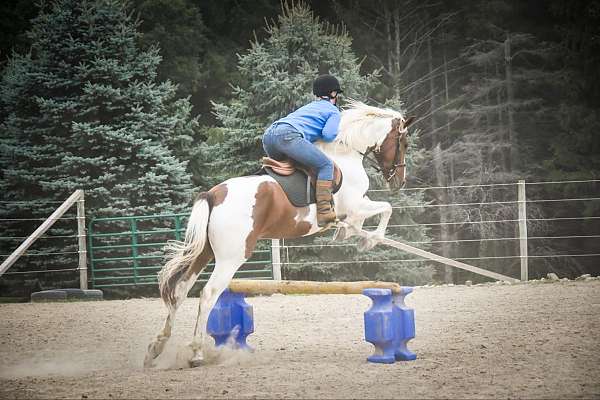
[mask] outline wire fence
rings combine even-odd
[[[410,214],[414,221],[409,223],[396,223],[393,216],[386,232],[407,244],[428,248],[432,251],[460,261],[466,261],[487,269],[518,277],[519,269],[523,264],[528,270],[524,276],[540,277],[549,272],[558,272],[564,276],[587,272],[594,269],[599,257],[600,239],[600,179],[523,183],[524,196],[519,198],[519,182],[420,187],[401,189],[398,201],[393,201],[394,214]],[[334,243],[325,240],[309,243],[302,240],[286,240],[281,243],[283,269],[309,265],[313,269],[317,266],[377,264],[400,266],[406,264],[441,265],[433,261],[412,257],[399,251],[393,253],[385,252],[350,253],[352,260],[347,259],[348,252],[342,250],[356,248],[357,243]],[[402,198],[418,192],[422,199],[422,204],[402,204]],[[427,230],[427,237],[417,240],[403,239],[403,234],[410,238],[412,230]],[[368,196],[390,197],[391,193],[384,189],[370,191]],[[367,231],[376,228],[376,224],[368,220],[364,227]],[[340,257],[331,259],[331,252],[338,252]],[[329,258],[321,254],[329,248]],[[519,206],[525,211],[519,215]],[[440,196],[439,192],[445,192],[446,196]],[[313,251],[313,257],[305,254]],[[441,203],[441,198],[450,199]]]
[[[52,274],[60,273],[61,279],[76,281],[82,268],[78,265],[81,254],[86,252],[85,248],[81,251],[79,244],[81,238],[85,239],[86,235],[78,232],[78,224],[85,221],[85,215],[78,216],[74,208],[83,207],[84,202],[83,198],[74,201],[70,210],[60,216],[55,216],[53,211],[65,201],[43,201],[39,200],[29,201],[0,201],[0,228],[2,232],[0,239],[0,262],[4,263],[18,247],[28,239],[30,234],[43,224],[52,225],[46,232],[38,236],[33,243],[6,272],[3,271],[0,281],[15,278],[34,279]],[[31,215],[36,213],[41,214],[48,212],[53,216]]]
[[[458,260],[476,263],[483,268],[515,274],[519,263],[526,258],[536,277],[554,271],[582,272],[598,264],[600,241],[600,179],[578,180],[525,182],[525,198],[518,198],[518,182],[419,187],[401,189],[399,194],[393,196],[385,189],[371,190],[369,196],[392,200],[394,213],[386,233],[405,242]],[[388,266],[409,264],[439,265],[435,262],[409,256],[399,251],[389,252],[356,253],[357,242],[332,242],[326,240],[283,240],[279,247],[282,268],[306,265],[384,264]],[[77,271],[77,242],[82,236],[77,233],[77,215],[66,215],[56,219],[59,228],[50,230],[38,239],[40,249],[32,248],[24,254],[19,265],[5,273],[6,277]],[[12,250],[27,238],[26,233],[10,235],[24,225],[33,229],[48,217],[29,215],[22,217],[0,215],[0,226],[3,233],[0,237],[1,259],[6,259]],[[21,206],[42,204],[50,207],[62,202],[3,201],[0,206],[17,205]],[[321,257],[317,251],[325,249],[339,249],[339,258]],[[412,230],[425,230],[425,237],[410,240]],[[419,204],[403,201],[416,194],[422,197]],[[367,220],[364,229],[374,229],[376,220]],[[64,268],[65,257],[71,257],[73,268]],[[519,231],[519,224],[526,223],[526,237]],[[438,194],[444,192],[449,201],[442,203]],[[519,205],[526,207],[525,217],[519,215]],[[526,240],[526,252],[520,251],[519,244]],[[348,260],[346,249],[354,249],[352,258]],[[312,258],[304,253],[314,251]],[[393,216],[409,216],[408,220]],[[62,263],[51,262],[62,258]]]

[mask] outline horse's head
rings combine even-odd
[[[408,127],[415,121],[415,117],[404,118],[401,113],[393,110],[374,107],[357,101],[349,101],[349,107],[343,111],[338,134],[335,142],[357,152],[372,162],[383,175],[390,189],[396,190],[404,186],[407,174],[405,158],[408,146]],[[374,153],[375,161],[367,157],[368,153]],[[332,152],[338,151],[336,147]]]
[[[405,185],[407,168],[405,159],[408,147],[408,138],[409,134],[408,129],[409,126],[416,118],[411,116],[406,119],[400,118],[393,118],[391,125],[391,129],[379,146],[374,146],[368,150],[374,154],[376,160],[380,170],[390,189],[397,190],[401,188]]]

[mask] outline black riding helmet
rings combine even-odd
[[[338,93],[342,93],[339,82],[336,77],[326,74],[318,77],[314,80],[313,85],[313,94],[319,97],[328,96],[332,91],[336,91]]]

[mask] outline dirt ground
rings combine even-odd
[[[387,365],[366,363],[366,357],[372,353],[372,346],[363,340],[363,312],[370,307],[370,299],[359,295],[328,295],[255,297],[248,300],[254,307],[256,331],[248,341],[256,350],[253,354],[228,351],[220,354],[220,362],[194,369],[183,368],[193,328],[197,299],[188,299],[181,308],[173,339],[156,369],[142,369],[142,362],[146,347],[162,325],[165,312],[158,298],[121,301],[21,304],[0,304],[0,398],[369,398],[600,398],[600,280],[586,282],[569,282],[507,285],[419,287],[407,299],[407,304],[416,309],[416,338],[408,344],[418,355],[418,360]]]

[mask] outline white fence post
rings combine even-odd
[[[281,271],[280,245],[279,239],[271,239],[271,255],[272,259],[273,279],[277,281],[282,280]]]
[[[83,196],[83,190],[77,190],[58,208],[15,250],[13,252],[0,266],[0,277],[17,261],[19,257],[23,255],[29,247],[51,227],[69,208]]]
[[[527,234],[527,224],[526,201],[526,188],[524,180],[518,180],[518,211],[519,231],[520,253],[521,275],[521,281],[528,281],[528,257]]]
[[[80,198],[77,203],[78,238],[79,267],[80,279],[80,288],[84,290],[88,288],[87,256],[86,243],[85,213],[84,199],[84,195],[82,191]]]

